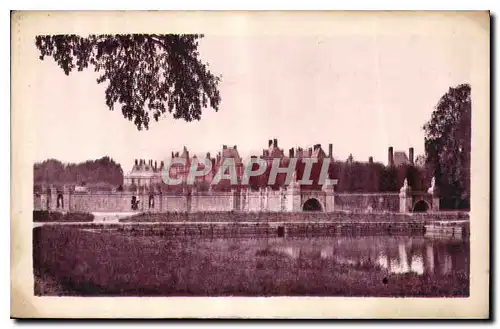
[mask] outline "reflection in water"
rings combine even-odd
[[[287,254],[291,257],[294,258],[298,258],[300,254],[300,249],[296,248],[294,248],[290,246],[283,249],[283,252]]]
[[[318,257],[326,261],[331,260],[336,263],[345,265],[371,267],[375,270],[383,270],[396,274],[413,273],[419,275],[449,275],[456,271],[468,271],[469,261],[469,242],[460,240],[432,240],[421,237],[365,236],[361,237],[340,237],[297,239],[291,238],[269,240],[267,247],[275,252],[285,255],[294,259]]]
[[[424,268],[423,259],[422,255],[416,254],[411,255],[413,256],[408,257],[406,246],[402,243],[398,246],[399,258],[389,260],[388,256],[382,253],[377,260],[377,263],[383,268],[390,271],[392,273],[399,274],[410,273],[415,273],[421,275],[424,273]]]
[[[429,268],[432,273],[434,269],[434,253],[432,244],[430,244],[426,246],[427,265],[426,263],[428,270]]]
[[[415,255],[412,260],[410,270],[411,268],[411,271],[421,275],[424,273],[424,269],[423,260],[422,256],[418,255]]]

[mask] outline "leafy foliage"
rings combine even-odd
[[[426,134],[425,143],[427,158],[427,163],[433,170],[436,177],[436,182],[443,198],[451,201],[454,208],[463,207],[468,207],[470,196],[470,164],[471,142],[471,87],[467,84],[463,84],[454,88],[450,87],[448,92],[441,97],[430,120],[425,124],[424,129]]]
[[[381,163],[358,162],[356,161],[351,163],[348,161],[344,162],[334,161],[330,167],[330,176],[339,180],[335,190],[338,192],[372,193],[385,192],[398,192],[406,178],[412,189],[416,191],[422,191],[429,187],[430,180],[428,178],[424,169],[409,164],[405,164],[395,167],[385,166]]]
[[[430,177],[425,168],[421,168],[413,165],[405,164],[394,167],[385,166],[381,163],[373,162],[362,162],[354,161],[348,159],[347,161],[331,161],[329,169],[329,178],[339,180],[335,188],[335,192],[347,193],[351,192],[360,193],[398,192],[406,178],[414,191],[424,191],[430,186]],[[274,185],[269,186],[268,181],[270,174],[270,164],[262,175],[250,177],[249,184],[250,188],[255,191],[266,186],[276,190],[285,185],[286,177],[284,173],[278,174]],[[322,186],[319,181],[322,164],[321,160],[312,165],[310,176],[312,183],[311,185],[301,185],[301,190],[321,190]],[[298,160],[296,168],[296,177],[299,182],[303,178],[305,170],[305,163]],[[289,163],[283,162],[280,167],[287,167]],[[252,170],[257,170],[258,164],[253,164]]]
[[[134,122],[138,129],[148,129],[151,117],[156,121],[167,111],[176,119],[182,119],[189,121],[201,119],[202,108],[209,106],[218,111],[220,100],[218,87],[221,77],[214,75],[206,64],[199,60],[198,41],[203,35],[187,35],[129,34],[124,35],[90,35],[86,37],[75,35],[44,35],[36,36],[36,45],[40,52],[40,60],[50,55],[68,76],[74,69],[82,71],[90,66],[100,73],[96,83],[109,82],[105,92],[106,104],[110,110],[119,105],[125,118]]]
[[[100,186],[104,185],[117,187],[123,183],[123,172],[121,166],[112,159],[107,156],[97,160],[89,160],[83,163],[75,164],[74,163],[64,164],[58,160],[50,159],[34,165],[34,179],[35,185],[44,183],[49,184],[74,185],[85,184],[91,187],[96,185]]]

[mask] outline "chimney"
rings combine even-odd
[[[154,164],[154,169],[157,170],[157,162],[155,159]]]
[[[394,166],[394,159],[393,148],[392,146],[388,148],[388,166]]]
[[[369,164],[373,164],[373,158],[371,155],[369,158]]]
[[[135,159],[135,166],[139,165],[138,164],[138,159]]]
[[[328,157],[331,158],[332,158],[333,154],[333,144],[330,143],[329,146],[328,153]]]
[[[237,150],[237,145],[234,145],[233,149],[234,147],[234,150]]]
[[[268,147],[271,147],[273,143],[273,140],[269,139],[268,143]]]
[[[227,149],[227,145],[223,145],[223,149]]]
[[[276,149],[278,146],[278,141],[279,140],[275,139],[273,141],[273,145]]]
[[[209,159],[210,159],[210,152],[207,152],[206,154],[206,158]]]
[[[294,150],[295,149],[291,148],[289,150],[289,158],[293,158],[294,156]]]
[[[411,147],[409,149],[409,157],[410,165],[414,165],[414,149],[415,148]]]
[[[160,169],[163,169],[164,167],[164,161],[161,161],[160,164]]]

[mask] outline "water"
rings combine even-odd
[[[347,235],[294,237],[288,236],[283,237],[247,236],[215,238],[201,235],[164,236],[151,233],[138,235],[114,230],[87,230],[59,227],[41,227],[43,240],[35,241],[39,270],[44,269],[64,286],[65,294],[73,295],[128,296],[368,296],[464,297],[469,295],[469,239],[453,236],[444,237],[417,235],[357,235]],[[59,292],[41,292],[48,295]]]
[[[198,284],[202,286],[199,291],[213,291],[209,294],[252,295],[383,296],[467,296],[469,288],[469,241],[459,238],[431,238],[423,236],[395,236],[379,235],[374,236],[286,237],[263,238],[259,237],[215,238],[198,238],[189,237],[173,243],[170,251],[182,253],[183,261],[179,263],[174,261],[172,265],[178,267],[177,282],[182,282],[174,290],[188,289],[197,296]],[[213,287],[214,283],[221,286],[221,290]],[[209,261],[213,266],[206,266]]]
[[[221,268],[215,275],[223,278],[228,281],[241,279],[249,281],[251,295],[257,290],[258,294],[271,295],[389,296],[468,296],[469,286],[469,241],[458,238],[431,238],[423,236],[333,236],[329,237],[244,238],[203,240],[197,241],[187,240],[183,247],[193,252],[208,255],[208,259],[217,259]],[[237,283],[233,293],[247,295]],[[233,271],[233,267],[242,268],[247,275],[239,276],[238,271]]]
[[[460,239],[450,239],[428,238],[421,236],[414,237],[376,236],[353,237],[289,238],[265,240],[254,240],[253,247],[257,250],[266,250],[273,251],[297,261],[307,258],[311,259],[318,258],[354,267],[363,266],[366,270],[383,271],[393,274],[409,274],[439,276],[453,275],[453,273],[467,273],[469,269],[469,241]],[[221,239],[215,243],[224,243]]]

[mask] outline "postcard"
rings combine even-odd
[[[20,318],[489,318],[489,309],[490,17],[488,12],[177,12],[17,12],[12,12],[12,120],[11,317]]]

